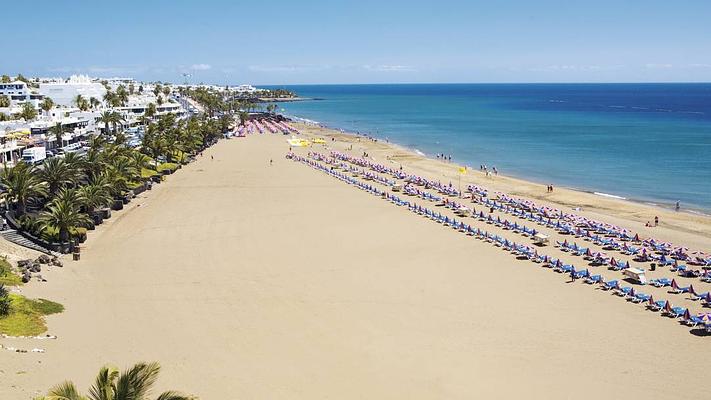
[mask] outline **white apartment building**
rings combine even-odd
[[[43,96],[39,94],[33,93],[30,91],[26,83],[21,81],[16,81],[8,83],[0,83],[0,95],[5,95],[10,99],[12,108],[29,101],[35,108],[38,108]]]
[[[102,84],[98,82],[94,82],[91,78],[85,75],[72,75],[69,79],[54,81],[40,83],[39,93],[52,99],[55,104],[63,106],[72,106],[75,98],[80,95],[88,100],[92,97],[102,100],[106,90]]]

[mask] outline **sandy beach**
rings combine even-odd
[[[493,246],[441,226],[285,157],[289,147],[282,135],[251,135],[219,142],[202,156],[132,202],[132,209],[117,214],[90,236],[82,251],[82,259],[47,273],[48,283],[33,283],[21,289],[27,296],[48,298],[64,304],[66,312],[48,318],[49,332],[59,339],[40,342],[45,354],[0,353],[0,399],[30,399],[65,379],[73,379],[82,390],[88,388],[99,367],[108,363],[124,367],[138,361],[159,361],[164,369],[156,389],[177,389],[207,399],[398,399],[468,399],[480,397],[502,399],[704,398],[709,374],[700,362],[711,356],[710,337],[697,336],[677,322],[603,291],[514,257]],[[491,179],[473,170],[461,181],[567,208],[581,207],[579,214],[614,223],[699,250],[711,251],[711,219],[563,189],[547,194],[544,187],[500,175]],[[326,146],[296,149],[297,154],[353,147],[352,155],[368,152],[377,162],[388,162],[424,176],[457,182],[457,166],[428,159],[385,143],[375,143],[315,127],[299,126],[307,134],[329,137]],[[666,295],[666,290],[645,287],[645,291],[701,312],[699,304],[681,295]],[[547,251],[582,265],[582,260],[549,247]],[[662,226],[646,229],[643,224],[658,214]],[[672,275],[667,269],[650,273],[649,278]],[[28,339],[0,339],[6,345],[22,343]],[[697,291],[711,291],[711,284],[698,283]],[[621,275],[599,268],[606,278]]]

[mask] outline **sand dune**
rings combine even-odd
[[[63,302],[67,312],[49,319],[50,332],[60,339],[43,343],[46,354],[0,354],[0,399],[26,399],[69,377],[86,389],[98,368],[107,362],[123,366],[141,360],[157,360],[165,367],[158,389],[172,388],[196,394],[203,399],[363,399],[576,398],[703,398],[708,390],[701,383],[710,376],[701,363],[711,355],[708,337],[696,337],[674,322],[598,290],[518,260],[496,248],[439,226],[300,164],[283,159],[288,148],[282,136],[256,135],[222,142],[207,152],[216,158],[202,157],[136,201],[137,207],[111,220],[90,238],[80,261],[51,272],[48,283],[28,286],[25,293]]]

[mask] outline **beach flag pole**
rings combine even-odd
[[[462,195],[461,184],[461,179],[462,175],[465,175],[467,171],[466,166],[460,166],[459,169],[458,181],[459,191],[459,196],[461,199]]]

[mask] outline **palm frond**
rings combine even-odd
[[[66,381],[62,383],[57,385],[51,389],[48,394],[45,398],[47,400],[84,400],[86,397],[81,396],[75,386],[71,381]]]
[[[179,392],[173,391],[167,391],[162,393],[158,396],[156,400],[192,400],[195,398],[192,396],[185,395]]]
[[[114,400],[114,384],[119,374],[118,368],[104,366],[101,369],[95,380],[95,384],[91,387],[89,397],[93,400]]]

